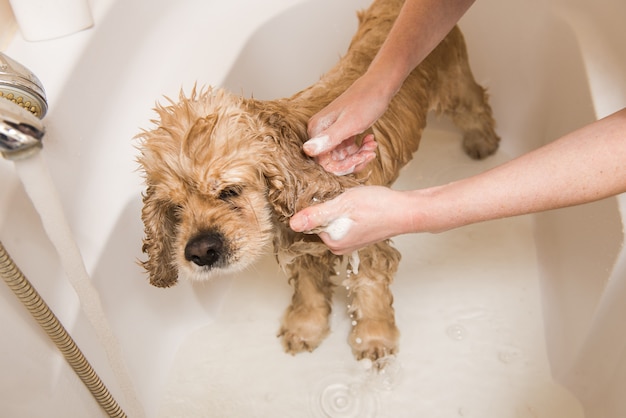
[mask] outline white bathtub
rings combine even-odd
[[[188,92],[195,83],[219,85],[263,99],[289,95],[315,81],[343,52],[357,23],[353,11],[367,5],[368,0],[243,1],[93,0],[95,28],[65,38],[30,44],[17,36],[5,52],[37,74],[46,87],[50,104],[43,152],[89,272],[101,294],[104,309],[122,347],[140,401],[148,417],[279,416],[318,416],[351,400],[331,391],[359,387],[361,416],[498,417],[559,417],[620,418],[626,416],[626,331],[623,326],[626,271],[621,213],[625,213],[624,196],[565,210],[476,225],[437,235],[404,236],[395,240],[405,259],[393,288],[401,337],[399,360],[382,387],[363,385],[364,370],[352,359],[345,338],[349,326],[339,290],[333,316],[333,332],[316,352],[292,357],[283,353],[275,334],[281,314],[289,301],[289,286],[269,255],[250,271],[202,285],[181,284],[169,290],[152,288],[136,262],[141,256],[141,178],[137,172],[132,137],[149,124],[154,103],[164,95],[176,97],[181,86]],[[555,139],[562,134],[626,106],[626,38],[623,31],[626,3],[620,0],[581,1],[479,0],[462,21],[476,78],[488,88],[503,143],[499,154],[483,162],[468,161],[459,150],[457,134],[445,121],[432,121],[420,150],[395,187],[415,188],[473,174]],[[13,295],[2,285],[0,289],[0,413],[12,417],[96,417],[103,413]],[[0,163],[0,240],[58,315],[123,407],[124,396],[62,270],[11,162],[3,159]]]

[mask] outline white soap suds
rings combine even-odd
[[[354,221],[347,217],[340,217],[330,222],[324,229],[328,234],[333,241],[337,241],[342,239],[346,236]]]
[[[313,138],[312,138],[305,142],[304,147],[312,154],[316,155],[326,150],[329,146],[330,139],[328,135],[325,135]]]

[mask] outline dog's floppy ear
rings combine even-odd
[[[281,117],[277,114],[267,113],[265,117],[265,122],[270,129],[271,135],[265,137],[266,145],[271,152],[267,154],[269,158],[265,159],[262,165],[264,176],[268,185],[268,200],[281,221],[290,218],[296,211],[298,197],[302,195],[304,188],[302,182],[306,182],[309,163],[302,157],[300,133]]]
[[[258,114],[271,133],[264,138],[266,150],[263,154],[267,155],[261,165],[268,187],[268,199],[280,222],[285,222],[298,211],[310,205],[316,201],[323,201],[331,198],[341,193],[344,189],[343,183],[347,184],[353,181],[347,178],[341,178],[327,173],[313,160],[304,154],[302,147],[303,142],[307,140],[306,123],[307,117],[296,115],[294,110],[279,109],[265,108]]]
[[[171,205],[156,198],[155,193],[155,186],[148,185],[146,193],[143,196],[142,218],[144,225],[144,229],[145,235],[142,248],[143,252],[147,254],[148,259],[141,263],[149,274],[151,284],[157,287],[170,287],[177,283],[178,272],[172,259],[173,255],[175,229],[176,225],[175,210]]]

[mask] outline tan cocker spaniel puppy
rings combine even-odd
[[[145,174],[146,188],[142,217],[145,227],[143,250],[148,256],[143,265],[149,274],[151,284],[160,287],[170,287],[180,280],[208,280],[213,273],[239,271],[249,266],[273,243],[275,253],[288,274],[294,291],[291,303],[285,313],[279,333],[286,351],[292,353],[314,350],[328,333],[333,285],[331,281],[342,258],[331,253],[317,236],[294,233],[288,226],[289,218],[297,211],[313,203],[331,199],[349,188],[361,185],[391,185],[416,150],[430,109],[447,114],[464,133],[463,147],[472,158],[482,158],[495,152],[499,141],[484,89],[476,83],[471,73],[463,37],[456,27],[407,79],[383,115],[367,133],[373,133],[378,144],[376,159],[362,172],[341,176],[332,175],[303,153],[302,146],[307,139],[307,120],[339,95],[366,70],[388,33],[402,5],[402,0],[377,0],[366,10],[359,13],[359,27],[345,56],[315,84],[289,98],[267,101],[238,97],[223,90],[210,88],[186,97],[182,94],[177,103],[157,107],[158,118],[154,128],[139,135],[139,162]],[[349,289],[349,314],[354,319],[349,341],[356,359],[368,358],[375,361],[397,352],[399,333],[395,322],[390,287],[401,256],[387,240],[358,251],[359,265],[343,284]]]

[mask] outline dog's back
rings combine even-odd
[[[419,144],[422,132],[425,127],[428,112],[432,110],[448,114],[465,134],[464,145],[467,153],[474,158],[482,158],[494,153],[498,146],[499,139],[494,130],[494,122],[484,89],[475,82],[469,66],[465,42],[461,32],[456,25],[443,41],[406,79],[401,89],[390,103],[386,112],[366,133],[373,132],[378,145],[378,158],[365,170],[355,176],[369,184],[390,185],[396,179],[400,169],[410,161]],[[403,5],[404,0],[376,0],[369,8],[359,13],[359,27],[344,57],[314,85],[290,98],[296,106],[305,108],[309,118],[337,97],[365,72],[385,40]]]

